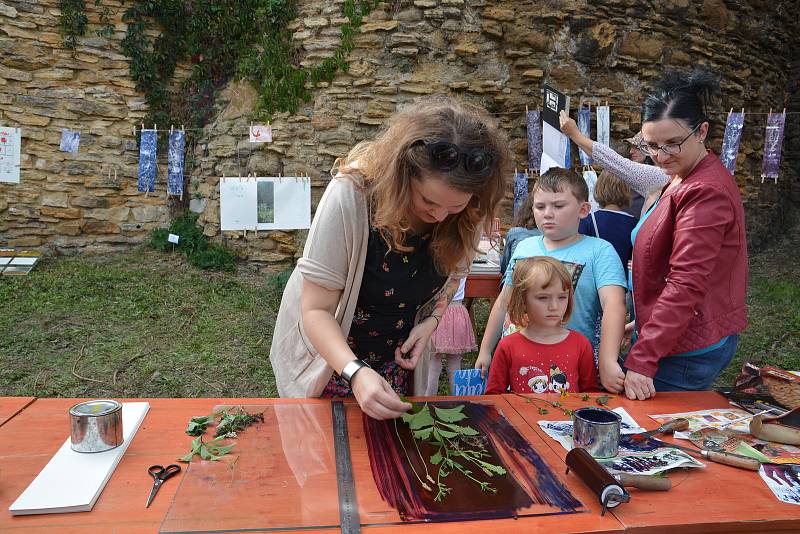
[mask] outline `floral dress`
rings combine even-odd
[[[404,342],[413,326],[416,313],[425,303],[439,291],[448,278],[439,274],[429,253],[431,235],[409,236],[406,240],[406,245],[414,249],[408,253],[391,250],[378,229],[370,227],[364,272],[357,304],[347,342],[356,356],[367,363],[379,374],[384,377],[398,394],[404,395],[408,393],[413,373],[399,366],[395,361],[395,349]],[[352,391],[347,383],[335,372],[322,393],[322,397],[352,396]]]

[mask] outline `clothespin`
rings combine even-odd
[[[133,128],[133,136],[135,139],[136,135],[136,128],[134,123]]]
[[[515,165],[514,172],[515,177],[518,173],[518,169]]]
[[[731,108],[728,115],[728,119],[729,119],[731,114],[732,114],[733,108]]]
[[[173,125],[171,125],[170,128],[170,136],[173,133],[174,129]]]
[[[526,117],[529,112],[529,108],[527,104],[525,106]]]
[[[181,131],[184,132],[185,132],[185,129],[183,123],[181,126]]]

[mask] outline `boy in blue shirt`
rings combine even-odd
[[[575,289],[575,307],[567,328],[578,331],[591,341],[595,337],[594,326],[599,312],[603,311],[599,349],[599,367],[601,383],[608,390],[615,393],[622,391],[625,374],[617,361],[623,336],[626,316],[625,291],[627,286],[621,263],[613,246],[605,240],[581,235],[578,231],[580,220],[588,215],[591,208],[588,202],[588,188],[583,178],[570,169],[552,168],[537,180],[531,193],[534,197],[533,210],[535,221],[543,235],[527,238],[518,244],[506,270],[503,288],[490,313],[475,366],[485,374],[488,370],[493,351],[501,336],[511,293],[511,279],[516,260],[539,255],[553,257],[563,262],[572,275]]]

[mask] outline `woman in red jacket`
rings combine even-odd
[[[704,147],[710,124],[705,110],[712,93],[719,85],[707,71],[696,70],[690,75],[669,74],[645,101],[642,114],[642,142],[640,149],[671,177],[655,204],[645,213],[631,235],[634,244],[632,270],[633,292],[636,315],[636,341],[625,359],[626,377],[624,383],[626,395],[632,399],[647,399],[659,391],[706,390],[732,359],[738,342],[738,334],[747,324],[745,297],[748,269],[743,207],[738,187],[731,175],[716,156]]]

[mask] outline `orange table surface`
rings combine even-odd
[[[140,428],[91,512],[16,516],[11,515],[8,508],[46,464],[68,436],[69,430],[67,411],[78,399],[38,399],[23,412],[9,421],[0,431],[0,504],[3,508],[0,518],[0,532],[51,530],[61,532],[157,532],[169,509],[185,471],[163,485],[150,508],[144,506],[152,484],[146,468],[154,464],[168,464],[188,451],[190,439],[183,431],[191,416],[208,414],[213,406],[224,404],[246,404],[251,405],[300,402],[330,403],[326,400],[250,399],[134,399],[150,401],[151,407]],[[365,527],[368,532],[447,532],[466,529],[470,532],[500,533],[525,532],[623,532],[619,521],[609,514],[601,519],[596,498],[578,481],[564,474],[565,464],[525,422],[503,397],[496,396],[491,399],[523,436],[531,442],[557,476],[590,511],[580,513],[501,520],[473,521],[465,524],[447,523]],[[370,476],[368,460],[353,457],[354,471]],[[268,506],[275,503],[258,502],[255,498],[241,506],[243,513],[251,506]],[[354,444],[350,438],[352,451],[363,449],[363,444]],[[213,514],[213,509],[197,512]]]
[[[0,426],[2,426],[34,401],[36,397],[0,397]]]
[[[680,534],[686,533],[769,532],[800,532],[800,506],[783,503],[777,499],[757,472],[745,470],[702,460],[707,468],[675,470],[668,475],[674,486],[669,492],[645,492],[630,488],[631,501],[614,508],[612,513],[624,526],[626,532],[637,532]],[[617,396],[609,399],[608,408],[623,407],[640,425],[649,430],[657,428],[658,424],[649,415],[663,414],[730,407],[726,399],[715,392],[692,392],[688,393],[658,393],[655,398],[647,401],[633,401]],[[567,451],[557,442],[547,436],[537,423],[541,420],[569,420],[562,411],[515,395],[506,395],[508,401],[561,458],[565,458]],[[585,406],[593,406],[596,394],[592,394],[590,402],[581,401],[579,395],[560,400],[565,408],[573,409]],[[658,435],[660,439],[695,448],[691,442]],[[539,406],[548,408],[547,415],[539,415]],[[530,395],[555,401],[553,396]]]

